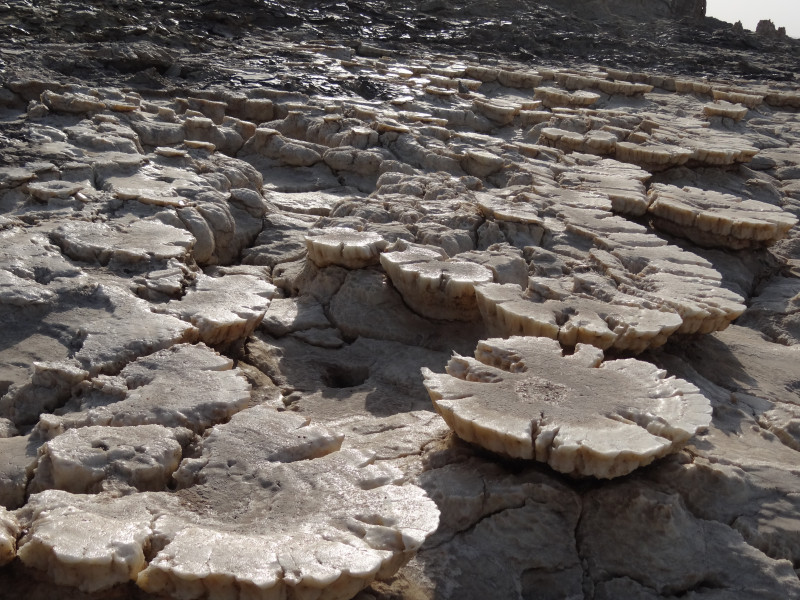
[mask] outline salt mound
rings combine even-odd
[[[650,364],[633,359],[602,362],[602,351],[580,344],[572,356],[564,356],[558,342],[543,338],[513,337],[507,340],[493,339],[480,342],[475,353],[477,360],[455,355],[447,365],[447,375],[436,374],[426,368],[421,371],[435,408],[459,437],[510,457],[538,460],[563,473],[604,478],[619,477],[681,448],[696,432],[710,423],[712,407],[695,386],[685,381],[666,377],[666,372]]]

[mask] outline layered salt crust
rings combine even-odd
[[[262,42],[258,52],[291,57],[271,78],[324,73],[332,91],[305,94],[258,79],[161,91],[13,72],[4,75],[1,98],[4,163],[0,167],[0,301],[5,342],[0,348],[0,573],[7,588],[63,598],[373,599],[378,598],[788,598],[800,596],[797,474],[800,367],[800,252],[797,223],[800,212],[800,92],[790,86],[737,83],[584,66],[579,69],[427,53],[415,57],[324,42]],[[358,96],[333,90],[355,80],[380,92]]]

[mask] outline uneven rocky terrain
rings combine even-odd
[[[12,599],[574,599],[800,599],[800,230],[800,43],[766,29],[759,35],[704,17],[704,1],[472,2],[168,2],[121,0],[115,3],[23,2],[0,3],[0,502],[0,597]]]

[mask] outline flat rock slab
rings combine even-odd
[[[32,524],[19,544],[22,563],[40,569],[55,583],[75,586],[86,591],[98,591],[133,580],[146,591],[157,594],[203,596],[211,593],[236,594],[244,591],[252,597],[283,597],[290,593],[324,599],[350,598],[377,577],[389,577],[422,543],[438,524],[438,510],[419,487],[400,484],[402,473],[387,465],[374,464],[372,455],[354,450],[335,451],[340,440],[313,428],[307,430],[318,442],[302,445],[302,418],[264,408],[219,428],[206,440],[208,452],[198,472],[204,483],[175,493],[151,493],[115,498],[107,495],[77,496],[56,490],[33,495],[23,517]],[[270,440],[269,431],[281,434],[270,442],[273,451],[266,456],[251,452],[259,440]],[[144,548],[158,539],[160,548],[151,560],[145,559]],[[234,462],[238,475],[232,479],[222,464]]]
[[[52,233],[52,238],[62,249],[66,255],[76,260],[107,265],[112,262],[119,265],[128,265],[154,261],[166,261],[170,259],[186,260],[195,241],[194,237],[186,231],[155,221],[138,220],[122,228],[101,223],[78,222],[62,225]]]
[[[197,433],[214,424],[225,420],[245,407],[250,399],[250,386],[230,359],[220,355],[201,343],[197,345],[179,344],[134,361],[122,370],[119,376],[113,377],[102,376],[82,383],[81,395],[68,402],[58,415],[44,415],[38,426],[46,438],[51,438],[67,429],[96,425],[113,426],[127,426],[158,424],[168,427],[185,427]]]
[[[158,309],[192,323],[198,329],[200,340],[211,346],[231,344],[250,335],[263,319],[276,288],[266,281],[253,275],[241,274],[230,274],[216,278],[198,274],[193,285],[181,300],[172,300],[166,307]]]
[[[39,450],[39,458],[36,470],[28,488],[28,493],[35,493],[49,489],[59,489],[74,493],[95,493],[104,489],[132,489],[142,491],[159,491],[165,489],[171,478],[172,473],[178,468],[182,455],[181,440],[186,444],[188,431],[174,430],[158,425],[140,425],[142,426],[112,427],[94,426],[69,430],[43,445]]]
[[[776,206],[759,201],[743,199],[731,195],[689,187],[680,188],[656,183],[648,192],[650,202],[648,213],[652,215],[656,226],[671,234],[687,238],[700,246],[729,248],[735,250],[768,246],[783,238],[798,222],[797,218]]]
[[[448,363],[446,376],[423,369],[425,384],[437,410],[459,437],[499,453],[516,458],[537,459],[564,473],[603,478],[618,477],[680,448],[699,430],[710,423],[710,405],[694,386],[684,381],[666,378],[666,373],[650,364],[632,359],[602,362],[602,351],[579,345],[572,356],[563,356],[559,343],[545,338],[513,337],[507,340],[493,339],[479,343],[476,353],[477,360],[456,356]]]

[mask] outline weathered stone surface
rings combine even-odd
[[[163,310],[193,324],[197,329],[200,340],[211,346],[231,344],[243,340],[249,336],[261,322],[269,306],[270,301],[275,292],[275,287],[263,280],[247,274],[231,274],[216,278],[198,275],[193,285],[181,300],[172,300]]]
[[[115,377],[100,376],[86,381],[81,385],[81,394],[76,396],[58,411],[59,415],[48,415],[39,422],[38,429],[46,438],[51,438],[67,429],[96,425],[113,426],[127,426],[158,424],[170,427],[185,427],[197,432],[228,418],[248,405],[250,386],[233,366],[233,362],[203,345],[179,344],[132,362]]]
[[[181,457],[181,440],[186,442],[186,435],[159,425],[142,425],[135,427],[105,427],[95,426],[69,430],[43,445],[39,450],[39,458],[35,471],[28,487],[28,493],[35,493],[49,489],[58,489],[78,494],[98,492],[104,489],[131,488],[141,491],[158,491],[166,488],[172,474],[178,467]]]
[[[13,560],[16,556],[17,539],[21,533],[21,529],[19,523],[12,513],[0,507],[0,566],[4,566]]]

